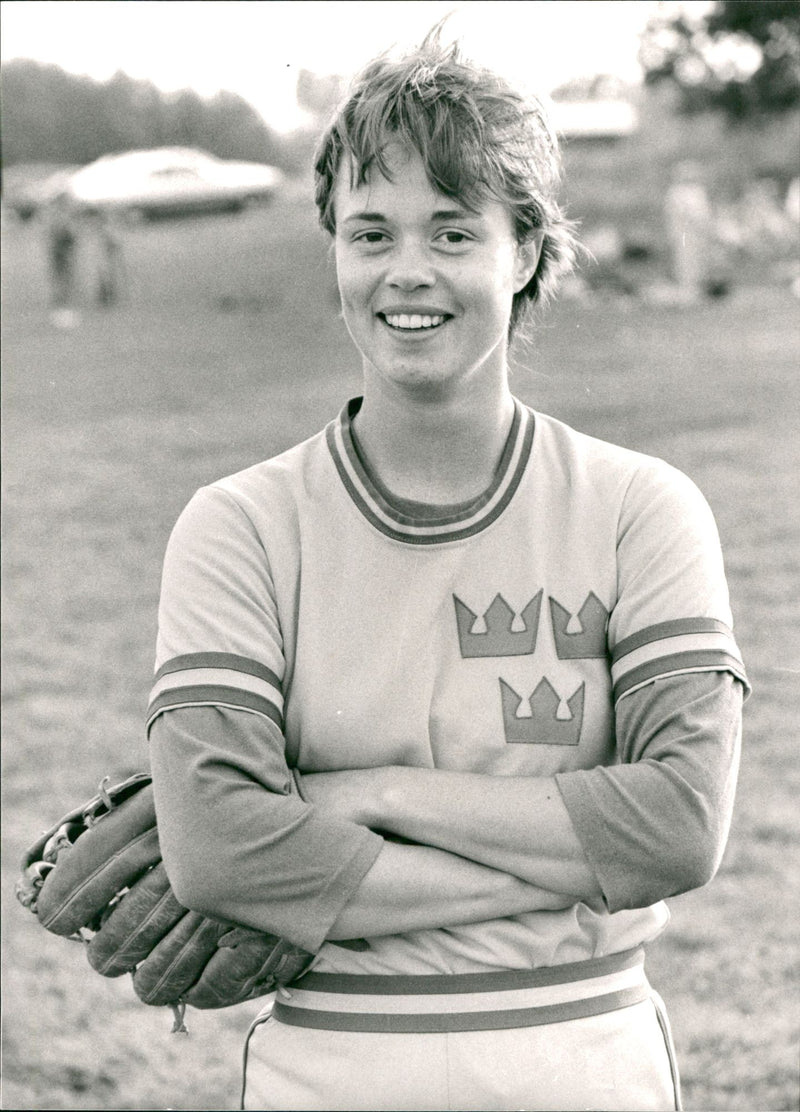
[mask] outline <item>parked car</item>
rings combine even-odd
[[[252,203],[264,203],[273,197],[282,179],[280,171],[267,164],[222,160],[198,150],[187,148],[158,148],[106,155],[75,172],[69,180],[69,191],[78,207],[90,211],[116,210],[150,219],[205,213],[237,211]]]

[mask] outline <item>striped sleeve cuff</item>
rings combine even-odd
[[[147,717],[147,731],[159,715],[165,711],[187,707],[210,706],[231,708],[261,715],[269,719],[282,731],[283,727],[283,698],[280,681],[276,674],[259,662],[233,654],[223,653],[194,653],[171,658],[158,670],[150,696]]]
[[[692,672],[725,671],[733,673],[745,685],[746,695],[751,691],[739,650],[729,627],[719,620],[708,618],[686,618],[656,624],[626,638],[617,644],[612,651],[611,666],[614,702],[654,680]]]

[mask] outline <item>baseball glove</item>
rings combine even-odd
[[[161,859],[150,775],[138,774],[110,787],[106,776],[95,797],[62,817],[29,848],[22,861],[22,875],[16,886],[17,897],[48,931],[84,942],[91,967],[109,978],[132,972],[135,992],[145,1004],[171,1006],[175,1016],[173,1031],[185,1033],[184,1015],[187,1004],[202,1009],[225,1007],[253,999],[297,978],[310,964],[314,956],[285,940],[187,910],[175,899]]]

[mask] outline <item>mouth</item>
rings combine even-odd
[[[452,318],[450,314],[442,313],[410,313],[378,312],[377,316],[393,331],[406,334],[412,334],[431,333],[439,329]]]

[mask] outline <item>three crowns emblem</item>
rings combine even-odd
[[[545,675],[529,697],[530,714],[518,714],[524,700],[505,680],[499,679],[503,723],[507,744],[549,744],[574,746],[579,744],[584,712],[585,683],[581,683],[569,698],[563,700]],[[541,589],[517,615],[501,594],[497,594],[481,618],[457,596],[453,595],[460,652],[463,659],[533,655],[536,649],[543,594]],[[549,610],[556,655],[560,661],[605,658],[608,652],[606,637],[609,613],[595,593],[591,591],[575,616],[554,598],[549,597]]]

